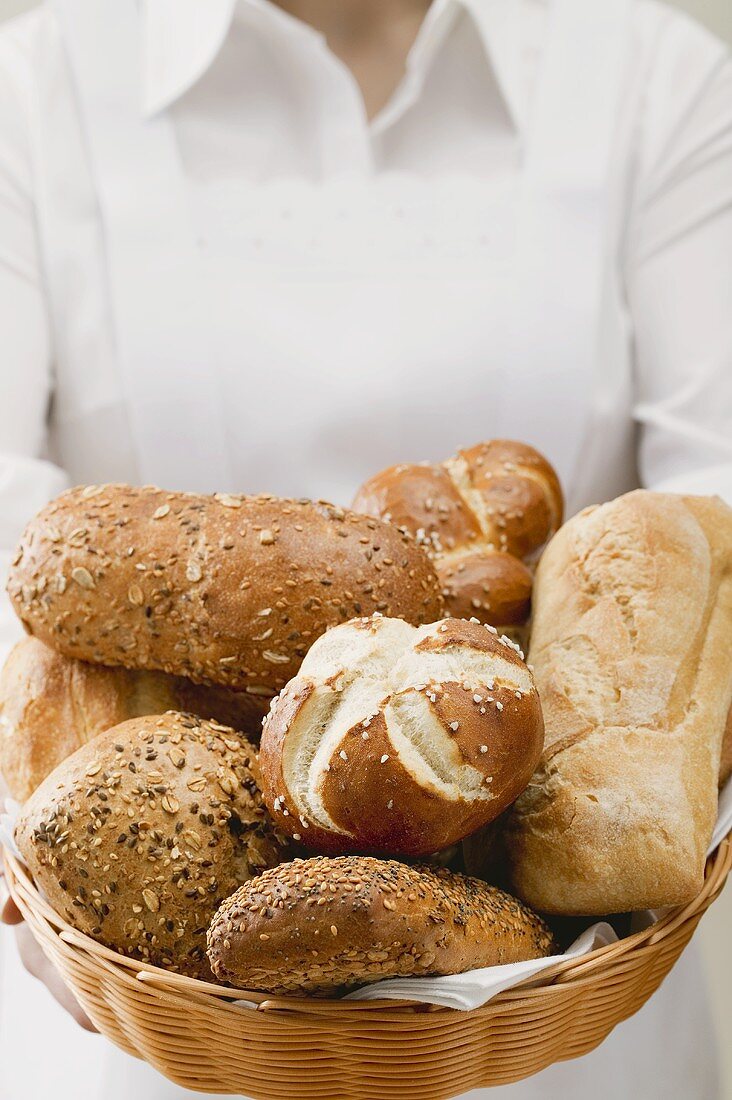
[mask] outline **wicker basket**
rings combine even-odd
[[[577,1057],[596,1047],[617,1024],[637,1011],[658,987],[689,940],[702,914],[721,891],[732,863],[732,838],[727,838],[708,862],[704,887],[692,904],[667,914],[653,926],[574,961],[561,962],[524,985],[498,995],[484,1007],[467,1012],[389,1001],[346,1002],[264,997],[256,993],[241,994],[129,960],[105,948],[67,925],[38,893],[25,868],[5,851],[7,880],[12,895],[47,956],[55,963],[98,1029],[126,1052],[143,1058],[171,1080],[190,1089],[247,1096],[260,1100],[295,1100],[299,1098],[433,1100],[455,1096],[474,1088],[505,1084],[536,1073],[553,1062]],[[232,1004],[237,995],[258,1003],[255,1009]]]

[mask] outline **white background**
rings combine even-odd
[[[721,1051],[725,1062],[725,1099],[732,1100],[732,1043],[729,1038],[732,1027],[732,937],[729,931],[732,926],[732,888],[731,886],[704,919],[700,927],[699,938],[702,948],[713,998]],[[732,0],[671,0],[703,22],[732,45]],[[33,0],[0,0],[0,21],[34,6]]]

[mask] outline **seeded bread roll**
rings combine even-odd
[[[393,977],[441,975],[547,956],[555,950],[552,935],[539,916],[511,896],[479,880],[427,866],[411,866],[364,856],[299,860],[268,871],[240,888],[216,913],[208,934],[208,953],[213,973],[220,979],[240,988],[276,993],[328,993]]]
[[[287,848],[265,809],[259,792],[256,750],[244,738],[225,727],[187,715],[169,713],[162,716],[133,719],[103,733],[70,756],[43,783],[24,806],[16,830],[16,842],[35,879],[56,911],[81,931],[125,955],[205,980],[212,978],[205,953],[205,931],[219,904],[241,883],[287,856]]]
[[[437,578],[428,559],[408,535],[385,523],[320,503],[281,500],[271,497],[200,496],[118,485],[75,488],[48,505],[27,527],[10,571],[8,592],[27,631],[65,655],[104,665],[160,670],[198,682],[224,685],[268,701],[295,673],[312,642],[330,626],[376,610],[417,623],[437,618],[442,604]]]
[[[63,656],[36,639],[27,636],[13,648],[0,672],[0,770],[13,798],[21,802],[70,754],[103,731],[128,719],[175,709],[212,719],[243,732],[256,742],[260,732],[260,719],[249,695],[223,687],[200,685],[159,672],[113,668],[91,664]]]
[[[554,468],[536,450],[522,443],[506,440],[493,440],[466,449],[441,464],[403,464],[383,470],[360,487],[352,506],[358,511],[385,518],[412,531],[433,557],[444,593],[447,611],[455,618],[475,618],[513,633],[528,620],[532,585],[531,561],[562,522],[563,496]]]
[[[687,904],[702,888],[706,854],[716,816],[721,749],[732,696],[732,510],[719,499],[637,491],[578,514],[558,532],[543,555],[537,573],[530,655],[544,711],[547,743],[538,769],[511,812],[506,838],[513,887],[520,896],[543,911],[571,915],[593,915]]]
[[[544,721],[531,675],[514,644],[491,628],[469,621],[449,619],[417,629],[401,621],[376,616],[352,621],[328,632],[310,650],[299,673],[274,703],[264,727],[260,756],[264,798],[280,827],[307,846],[320,852],[365,852],[426,856],[457,842],[501,813],[525,787],[541,755]]]

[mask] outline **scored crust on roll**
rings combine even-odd
[[[357,511],[387,519],[412,531],[434,559],[449,614],[459,619],[473,617],[502,629],[518,628],[528,620],[532,585],[531,563],[562,521],[563,497],[555,471],[541,454],[526,444],[507,440],[495,440],[464,449],[441,464],[401,464],[381,471],[359,489],[352,505]]]
[[[324,994],[393,977],[442,975],[548,956],[556,949],[552,935],[540,917],[513,897],[477,879],[428,866],[409,866],[395,861],[353,856],[297,860],[266,872],[245,885],[223,903],[213,919],[208,934],[208,954],[212,969],[219,979],[241,988],[277,993],[306,992]]]
[[[596,915],[690,903],[703,886],[706,855],[716,817],[721,750],[732,697],[732,510],[718,498],[636,491],[600,506],[586,509],[561,528],[544,553],[537,572],[530,655],[544,711],[547,743],[538,769],[508,817],[506,839],[513,889],[531,904],[548,913]]]
[[[445,620],[417,629],[399,620],[376,617],[355,620],[330,631],[313,646],[297,676],[274,703],[264,726],[260,756],[264,798],[280,827],[308,847],[327,852],[360,851],[425,856],[455,843],[501,813],[523,789],[539,758],[543,741],[541,708],[530,673],[513,643],[477,621]]]
[[[416,623],[429,622],[441,614],[443,603],[433,566],[411,536],[384,522],[319,502],[221,494],[203,496],[121,485],[104,485],[73,489],[46,506],[26,528],[9,574],[8,593],[27,631],[66,655],[99,664],[160,670],[199,682],[225,685],[267,702],[295,673],[312,642],[328,628],[360,614],[378,611]]]

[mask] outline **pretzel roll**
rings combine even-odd
[[[442,612],[443,603],[433,565],[409,534],[381,521],[318,502],[220,494],[205,496],[123,485],[104,485],[73,489],[46,506],[26,528],[9,575],[8,593],[27,631],[65,655],[98,664],[162,671],[201,683],[219,684],[268,702],[294,675],[311,643],[330,626],[376,610],[417,623],[429,622]]]
[[[518,627],[528,620],[533,576],[528,566],[562,522],[563,500],[558,478],[549,463],[534,449],[522,443],[496,439],[461,451],[443,463],[400,465],[386,469],[365,483],[357,493],[352,506],[358,511],[384,518],[413,532],[434,559],[449,614],[460,619],[473,617],[501,628]]]
[[[478,622],[448,619],[417,629],[399,620],[376,617],[358,619],[331,630],[312,647],[299,673],[274,703],[264,728],[260,753],[263,796],[279,827],[307,846],[325,852],[363,851],[426,856],[454,844],[500,814],[523,790],[542,751],[543,718],[532,678],[513,642]]]

